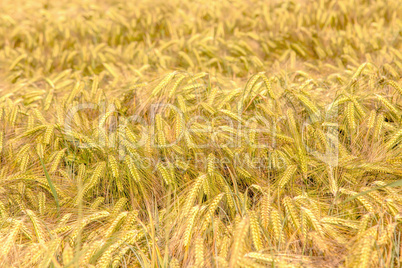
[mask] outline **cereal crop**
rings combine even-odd
[[[102,0],[64,1],[1,0],[0,8],[0,267],[402,267],[402,3],[397,0],[309,0],[132,1]]]

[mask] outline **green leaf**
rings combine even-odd
[[[50,188],[53,195],[54,196],[57,208],[58,213],[59,211],[59,201],[58,197],[57,192],[49,175],[45,166],[42,158],[39,158],[41,162],[46,177]]]
[[[346,203],[359,197],[367,194],[373,191],[386,187],[395,187],[402,186],[402,179],[394,182],[390,183],[386,185],[375,187],[375,188],[364,191],[356,195],[350,197],[341,203],[341,204]]]

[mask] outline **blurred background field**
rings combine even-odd
[[[400,1],[343,0],[339,1],[176,1],[20,1],[0,0],[0,244],[0,265],[7,267],[335,267],[401,267],[402,177],[402,6]],[[151,113],[155,104],[165,104],[157,113]],[[145,124],[132,123],[133,116]]]

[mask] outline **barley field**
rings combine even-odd
[[[400,0],[323,0],[315,1],[301,0],[139,1],[96,0],[68,1],[0,0],[0,267],[339,267],[402,267],[402,4]]]

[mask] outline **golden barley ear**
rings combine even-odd
[[[257,220],[256,213],[255,215],[254,211],[250,211],[250,227],[252,235],[253,243],[257,251],[263,249],[262,238],[261,240],[262,236],[259,224]]]
[[[52,261],[53,257],[56,253],[57,252],[59,247],[62,240],[60,237],[56,237],[49,242],[45,252],[44,258],[42,260],[39,265],[39,267],[47,267],[50,263]]]
[[[138,169],[131,156],[127,155],[125,158],[125,164],[129,172],[129,173],[135,182],[140,182],[141,180],[140,173],[139,175]]]
[[[199,210],[199,206],[195,206],[194,205],[188,214],[187,220],[186,222],[185,229],[183,237],[183,242],[185,247],[188,248],[190,244],[190,241],[193,235],[192,231],[194,226],[196,216],[198,215]]]
[[[236,227],[236,230],[233,241],[229,263],[229,267],[236,267],[241,260],[241,259],[244,254],[244,245],[247,234],[249,230],[249,219],[245,216],[238,224]]]
[[[295,165],[291,165],[287,167],[282,177],[279,182],[279,186],[280,188],[284,188],[287,183],[289,182],[296,172],[297,168],[297,166]]]
[[[62,256],[63,265],[67,266],[68,265],[72,262],[74,255],[73,249],[71,247],[67,242],[66,244],[63,251]]]
[[[10,251],[13,246],[15,240],[23,225],[22,221],[16,221],[14,225],[7,237],[7,238],[4,243],[2,249],[0,253],[1,253],[2,258],[6,258]]]
[[[205,260],[204,247],[204,243],[203,238],[199,237],[198,237],[195,242],[195,266],[198,267],[205,267]]]

